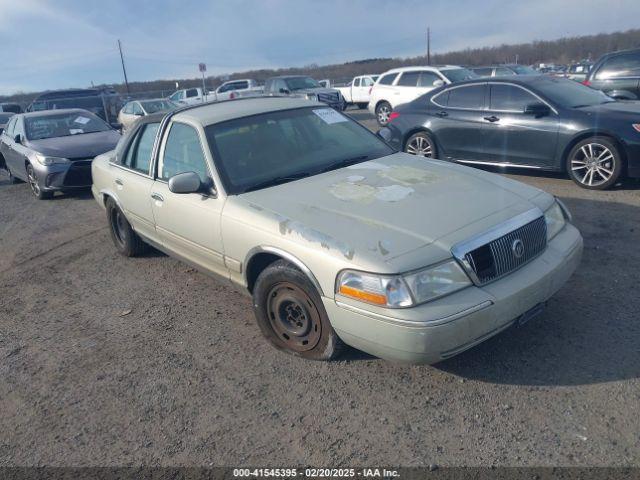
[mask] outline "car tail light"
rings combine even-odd
[[[640,132],[640,124],[632,124],[633,128],[637,131]]]
[[[399,117],[400,115],[399,113],[394,111],[395,112],[391,112],[389,116],[388,122],[390,122],[395,119]]]
[[[581,82],[583,85],[587,86],[591,86],[591,82],[588,80],[583,80],[585,81]]]

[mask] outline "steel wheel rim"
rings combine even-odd
[[[278,339],[285,344],[287,348],[300,352],[311,350],[318,344],[322,333],[320,314],[314,304],[306,293],[296,285],[288,282],[282,282],[273,286],[269,292],[267,299],[267,314],[272,329]]]
[[[590,143],[581,147],[573,156],[571,160],[571,165],[572,175],[582,184],[588,186],[599,186],[609,181],[612,177],[614,173],[615,163],[615,157],[610,149],[602,144],[594,143]]]
[[[33,193],[37,196],[39,196],[41,190],[40,189],[33,167],[29,166],[27,170],[27,172],[28,182],[31,188]]]
[[[423,136],[416,136],[411,140],[407,146],[406,151],[407,153],[419,156],[426,157],[432,157],[432,147],[429,141]]]
[[[119,210],[115,209],[112,215],[112,228],[114,232],[117,242],[121,245],[125,245],[125,218]]]
[[[386,124],[388,121],[390,113],[390,108],[385,105],[382,106],[378,108],[378,118],[380,122],[381,123]]]

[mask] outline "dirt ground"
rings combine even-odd
[[[519,328],[513,328],[459,356],[435,366],[410,366],[390,363],[350,350],[340,362],[312,363],[276,351],[263,340],[254,321],[249,300],[235,291],[156,251],[136,260],[119,257],[109,238],[104,214],[88,194],[58,195],[51,201],[35,201],[25,184],[13,185],[0,173],[0,465],[113,466],[140,465],[254,466],[497,465],[545,466],[549,465],[640,466],[640,183],[631,181],[609,192],[585,192],[560,175],[509,175],[560,196],[572,211],[585,240],[584,260],[574,277],[550,302],[544,314]]]

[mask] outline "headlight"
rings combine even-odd
[[[69,163],[69,160],[65,158],[57,157],[47,156],[40,154],[36,154],[35,157],[38,162],[42,165],[47,166],[55,164],[62,164]]]
[[[454,292],[471,285],[469,278],[454,260],[449,261],[415,272],[403,275],[380,275],[350,270],[342,271],[337,279],[336,292],[351,298],[376,305],[393,308],[408,307],[429,301]]]
[[[562,229],[565,225],[566,221],[565,215],[558,201],[555,201],[553,205],[546,211],[544,215],[547,228],[547,241],[549,241],[557,235]]]

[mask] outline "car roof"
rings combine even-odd
[[[171,114],[174,119],[194,122],[205,126],[247,116],[283,110],[316,106],[322,108],[328,108],[327,105],[312,101],[305,98],[299,98],[272,96],[266,97],[248,97],[225,101],[207,103],[193,107],[188,107],[182,110],[179,110]]]
[[[388,70],[383,74],[393,73],[397,73],[411,71],[424,71],[422,70],[431,71],[438,71],[456,69],[461,69],[465,67],[454,65],[439,65],[435,66],[418,66],[400,67]]]
[[[82,114],[89,114],[93,116],[94,114],[84,109],[74,108],[70,109],[61,109],[43,110],[31,112],[24,113],[20,114],[27,118],[48,116],[64,114],[69,114],[73,113]]]
[[[523,75],[514,75],[490,77],[483,77],[472,79],[462,81],[440,87],[432,92],[440,91],[449,88],[470,84],[495,83],[505,83],[518,84],[524,86],[529,86],[536,83],[545,81],[552,82],[560,80],[567,80],[562,78],[554,77],[542,74],[527,74]]]

